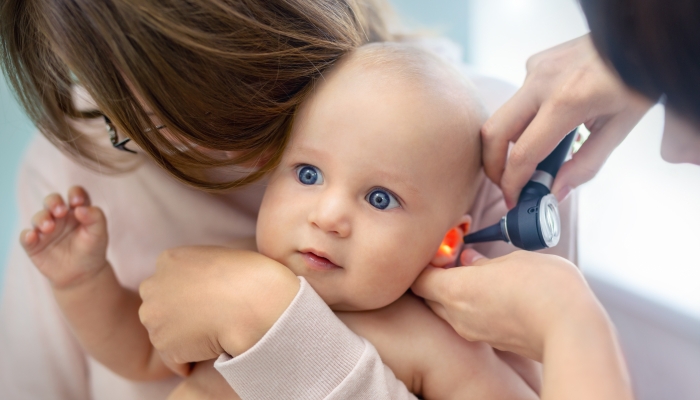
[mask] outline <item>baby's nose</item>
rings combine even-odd
[[[341,193],[333,193],[329,191],[322,196],[316,206],[309,215],[309,222],[315,227],[325,232],[341,237],[348,237],[351,232],[350,206]]]

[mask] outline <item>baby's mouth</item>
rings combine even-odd
[[[326,255],[322,253],[310,250],[306,250],[300,252],[304,261],[309,268],[317,270],[329,270],[341,268],[341,267],[331,261]]]

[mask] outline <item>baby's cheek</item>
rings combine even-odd
[[[402,296],[409,288],[423,269],[416,260],[411,261],[406,257],[388,257],[375,265],[375,267],[372,286],[375,292],[373,297],[377,303],[374,308],[385,306],[392,303]]]
[[[256,229],[256,241],[259,253],[272,258],[275,258],[277,251],[284,241],[282,229],[277,229],[275,228],[285,223],[276,217],[274,210],[269,207],[265,208],[263,203],[259,214]]]

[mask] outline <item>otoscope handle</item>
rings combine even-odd
[[[538,164],[536,170],[546,172],[552,176],[552,178],[556,177],[557,173],[564,162],[571,148],[571,146],[577,134],[577,128],[575,128],[567,134],[552,152],[551,154]]]

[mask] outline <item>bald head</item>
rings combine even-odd
[[[411,44],[391,42],[373,43],[362,46],[341,60],[339,67],[343,68],[360,67],[367,73],[377,73],[389,78],[401,78],[406,79],[427,92],[435,94],[443,98],[458,97],[461,102],[468,105],[476,112],[485,112],[471,83],[466,79],[462,73],[442,59],[430,52]]]

